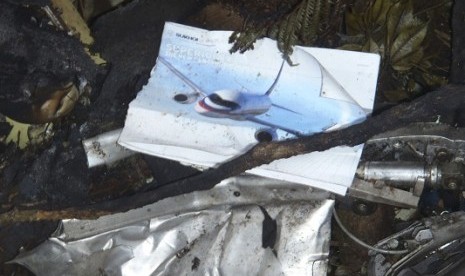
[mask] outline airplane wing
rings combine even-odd
[[[298,131],[291,129],[287,128],[287,127],[274,124],[257,118],[252,116],[248,116],[250,117],[246,117],[246,121],[247,120],[266,126],[268,126],[275,129],[280,129],[287,132],[292,134],[298,137],[302,137],[306,135]]]
[[[177,69],[169,62],[163,57],[161,56],[159,56],[157,60],[161,62],[163,64],[172,72],[189,86],[193,89],[198,93],[204,97],[207,97],[208,95],[206,92],[201,89],[198,85],[193,82]]]

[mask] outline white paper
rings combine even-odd
[[[306,135],[352,124],[364,120],[371,111],[373,105],[379,64],[379,55],[337,50],[297,47],[290,58],[295,66],[284,63],[275,41],[268,39],[258,40],[254,50],[242,54],[229,52],[231,45],[227,43],[230,31],[208,31],[173,23],[166,23],[160,48],[159,56],[148,83],[130,105],[124,128],[119,140],[121,145],[133,150],[178,161],[195,166],[214,167],[245,152],[257,143],[257,135],[265,133],[274,140],[293,138],[297,135]],[[347,187],[351,185],[361,152],[361,146],[352,148],[338,147],[325,152],[302,155],[279,161],[248,171],[254,174],[305,184],[345,195]],[[267,97],[263,95],[277,78],[276,84]],[[213,93],[219,95],[222,100],[232,98],[229,102],[215,100]],[[283,68],[278,79],[278,73],[282,64]],[[220,108],[232,108],[225,111]]]

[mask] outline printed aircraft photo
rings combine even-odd
[[[297,113],[291,109],[272,103],[270,95],[278,82],[286,62],[283,61],[275,79],[267,91],[260,95],[250,93],[242,91],[227,89],[216,90],[212,93],[208,93],[201,88],[182,73],[163,57],[159,55],[158,60],[164,65],[173,73],[194,90],[194,94],[195,98],[202,97],[195,105],[196,112],[204,116],[218,118],[227,118],[241,121],[246,120],[275,129],[280,129],[296,136],[302,136],[303,134],[297,131],[281,125],[274,124],[258,118],[254,116],[266,113],[272,107],[280,108],[292,113]],[[177,94],[174,99],[181,103],[190,103],[192,99],[192,95]]]

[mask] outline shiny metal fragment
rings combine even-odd
[[[50,239],[31,251],[20,254],[13,262],[26,266],[37,275],[224,275],[326,275],[327,269],[333,200],[327,199],[328,193],[314,190],[307,186],[248,176],[242,176],[225,180],[209,191],[201,191],[166,199],[150,205],[124,213],[106,216],[93,220],[65,220]]]

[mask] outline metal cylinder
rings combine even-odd
[[[436,165],[428,166],[421,162],[394,161],[373,161],[371,162],[366,162],[361,164],[357,170],[357,175],[358,177],[368,181],[382,181],[403,184],[413,184],[422,178],[428,184],[436,184],[439,177],[439,171]]]
[[[109,165],[115,162],[135,154],[135,152],[127,149],[119,145],[117,142],[122,131],[122,129],[119,129],[104,133],[92,138],[84,140],[82,143],[87,156],[88,166],[89,168],[105,164]]]

